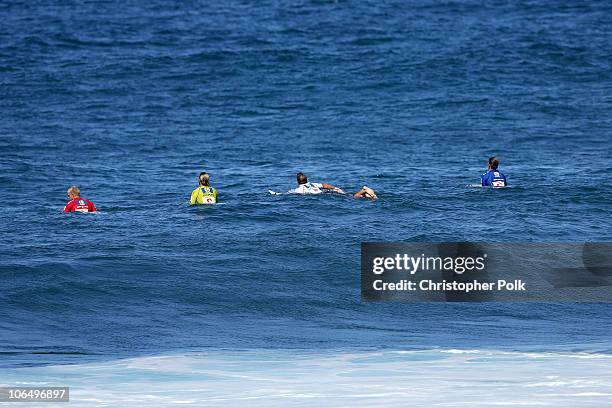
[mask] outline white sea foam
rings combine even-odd
[[[0,370],[1,383],[6,386],[15,384],[70,386],[71,407],[121,406],[126,407],[210,406],[229,407],[240,406],[259,407],[316,406],[337,407],[354,406],[440,406],[444,407],[531,406],[579,407],[612,405],[612,357],[605,354],[571,353],[525,353],[488,350],[447,350],[361,352],[339,353],[311,353],[283,351],[223,351],[144,357],[78,365],[47,366]]]

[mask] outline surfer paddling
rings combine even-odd
[[[296,176],[298,187],[289,191],[289,193],[300,194],[319,194],[323,193],[323,190],[329,190],[341,194],[346,194],[343,190],[330,184],[324,183],[320,183],[308,182],[307,176],[303,173],[299,172]]]
[[[299,172],[296,176],[298,187],[289,191],[288,193],[299,194],[322,194],[325,189],[339,194],[346,194],[343,190],[338,187],[325,183],[321,183],[309,182],[307,177],[303,172]],[[352,196],[355,198],[363,198],[375,200],[378,198],[373,190],[367,186],[363,186],[361,190],[357,192]]]

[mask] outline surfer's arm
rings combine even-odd
[[[334,191],[338,193],[345,194],[345,192],[341,189],[330,184],[324,183],[322,184],[322,188],[327,189]]]
[[[483,186],[487,186],[489,185],[489,181],[488,178],[489,174],[488,172],[481,175],[481,185]]]
[[[75,203],[72,199],[70,202],[65,205],[63,212],[66,213],[74,211]]]
[[[190,205],[195,205],[197,202],[197,198],[199,190],[200,189],[197,189],[192,192],[190,201]]]

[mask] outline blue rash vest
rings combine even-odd
[[[496,169],[492,169],[482,174],[481,178],[482,186],[501,187],[506,187],[507,183],[506,176],[500,171]]]

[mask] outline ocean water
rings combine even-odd
[[[234,352],[230,351],[158,356],[85,364],[19,368],[7,374],[5,380],[27,385],[54,384],[58,378],[71,385],[70,404],[86,407],[114,406],[143,407],[191,406],[308,407],[316,406],[335,407],[358,406],[455,406],[480,407],[503,406],[540,406],[601,407],[609,405],[612,382],[610,354],[586,353],[530,353],[448,349],[441,350],[357,352],[326,354],[306,352],[300,353],[281,351]],[[62,407],[67,403],[45,404],[45,406]]]
[[[583,242],[612,240],[612,97],[612,5],[605,1],[577,3],[554,1],[282,1],[170,2],[137,0],[92,2],[12,1],[0,6],[0,383],[72,385],[73,405],[96,405],[92,382],[98,381],[100,396],[121,400],[112,389],[134,376],[144,391],[173,382],[161,405],[207,398],[211,405],[239,406],[262,392],[258,404],[324,405],[328,395],[331,405],[387,404],[394,385],[417,381],[420,403],[457,403],[460,390],[442,401],[430,391],[450,386],[449,366],[476,388],[485,390],[499,403],[517,386],[527,393],[516,402],[527,404],[550,390],[550,404],[575,406],[610,402],[610,371],[612,308],[609,304],[461,304],[366,303],[359,300],[359,253],[361,241]],[[381,198],[374,203],[335,195],[302,197],[267,193],[294,188],[296,171],[353,192],[367,183]],[[187,203],[200,171],[206,170],[219,193],[219,206],[191,209]],[[286,396],[309,395],[315,382],[324,389],[314,400],[279,397],[255,379],[279,376],[260,361],[268,361],[281,372],[291,372]],[[474,188],[493,153],[499,157],[510,188],[498,190]],[[98,214],[62,214],[68,186],[75,184],[98,206]],[[386,383],[381,393],[360,399],[341,384],[359,358],[359,385]],[[242,371],[252,382],[226,384],[214,375]],[[135,364],[145,367],[146,375],[122,369]],[[156,361],[171,364],[171,379]],[[553,382],[555,390],[529,385]],[[533,368],[534,354],[547,356]],[[504,370],[497,378],[478,374]],[[496,379],[504,391],[495,397]],[[194,392],[183,400],[179,389]]]

